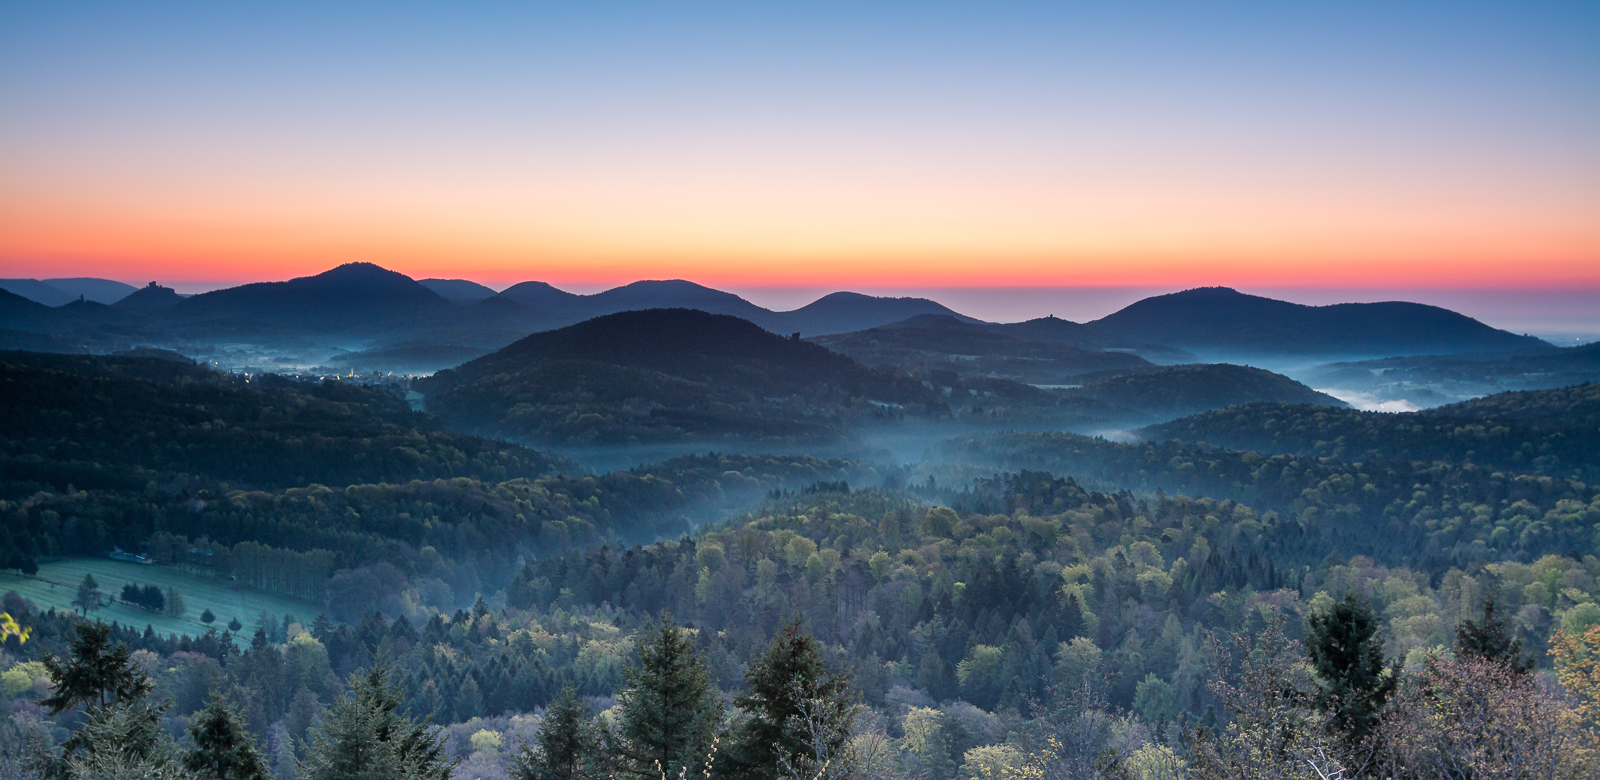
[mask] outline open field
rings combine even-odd
[[[13,590],[36,603],[42,609],[73,610],[72,601],[85,574],[92,573],[107,599],[117,597],[126,582],[176,588],[182,593],[186,608],[186,615],[180,619],[117,601],[93,613],[94,618],[142,627],[150,625],[160,634],[202,634],[208,627],[200,621],[200,616],[208,607],[216,616],[215,626],[222,629],[236,616],[245,627],[237,639],[246,645],[256,626],[257,617],[264,610],[279,620],[284,613],[291,613],[308,624],[322,609],[313,603],[235,587],[217,579],[182,572],[170,567],[147,565],[97,558],[80,558],[41,564],[39,574],[30,578],[13,570],[0,573],[0,593]]]

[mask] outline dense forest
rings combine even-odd
[[[5,593],[0,688],[11,715],[0,728],[0,771],[45,777],[348,778],[357,764],[380,776],[594,780],[699,773],[714,780],[1037,778],[1457,777],[1428,768],[1443,754],[1487,778],[1513,754],[1551,777],[1589,777],[1596,763],[1594,660],[1600,657],[1600,491],[1587,476],[1595,386],[1500,396],[1426,413],[1380,416],[1322,405],[1250,404],[1176,421],[1134,445],[1060,432],[1012,431],[946,439],[924,462],[883,463],[798,456],[702,454],[600,475],[524,447],[453,432],[384,388],[223,375],[173,360],[8,354],[0,363],[7,385],[0,537],[5,566],[26,573],[42,561],[135,550],[154,565],[316,604],[304,614],[247,614],[187,637],[95,620],[104,596],[87,580],[68,611]],[[107,591],[152,614],[168,608],[176,592],[129,581]],[[959,416],[1005,396],[945,393],[930,370],[927,390]],[[1508,746],[1486,755],[1447,741],[1488,731]]]
[[[270,375],[251,377],[222,374],[192,364],[154,358],[62,355],[0,352],[0,421],[0,498],[16,499],[41,490],[66,491],[68,485],[87,490],[179,492],[188,489],[272,489],[317,483],[334,485],[461,477],[495,480],[538,477],[576,468],[561,458],[504,443],[449,432],[387,390],[337,382],[301,383]]]

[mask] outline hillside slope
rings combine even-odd
[[[170,326],[186,333],[264,335],[291,334],[321,335],[344,330],[376,330],[386,323],[402,323],[455,311],[458,307],[410,278],[368,263],[349,263],[320,274],[279,282],[256,283],[196,295],[162,311],[162,317]]]
[[[562,459],[513,445],[445,432],[431,418],[411,411],[408,405],[387,391],[337,383],[301,384],[268,376],[247,380],[170,359],[0,352],[0,382],[8,389],[0,398],[0,481],[6,495],[24,495],[40,488],[143,489],[149,483],[185,488],[227,483],[236,487],[268,488],[457,477],[502,479],[539,476],[567,466]]]
[[[1148,440],[1200,441],[1237,450],[1364,462],[1376,459],[1442,461],[1591,481],[1600,478],[1600,382],[1556,390],[1512,392],[1420,412],[1396,414],[1275,403],[1250,405],[1201,414],[1146,428],[1139,433]]]
[[[947,315],[921,315],[885,326],[813,339],[818,343],[867,365],[890,365],[909,371],[942,368],[964,375],[987,375],[1036,384],[1064,384],[1079,374],[1152,366],[1149,362],[1133,354],[1084,349],[1066,344],[1028,340]]]
[[[1267,401],[1343,408],[1345,403],[1284,376],[1262,369],[1225,364],[1197,364],[1167,367],[1155,370],[1113,372],[1096,377],[1086,377],[1082,388],[1064,391],[1069,398],[1094,400],[1110,408],[1113,417],[1126,421],[1141,421],[1145,424],[1243,404]]]
[[[869,369],[815,344],[780,337],[739,318],[683,309],[660,309],[609,314],[558,330],[533,334],[495,353],[438,374],[417,386],[427,395],[428,409],[458,426],[474,430],[567,443],[675,440],[727,436],[761,438],[834,437],[846,421],[883,414],[886,403],[923,410],[942,406],[931,391],[906,377]]]

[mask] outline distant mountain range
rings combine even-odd
[[[450,347],[492,352],[532,333],[557,329],[603,315],[654,308],[684,308],[737,317],[777,334],[815,338],[870,363],[883,362],[905,366],[940,360],[969,361],[966,370],[1049,385],[1082,372],[1135,367],[1144,360],[1167,364],[1206,361],[1246,362],[1253,355],[1327,360],[1485,352],[1515,353],[1552,348],[1542,341],[1496,329],[1446,309],[1411,303],[1344,304],[1312,307],[1248,295],[1226,288],[1204,288],[1144,299],[1098,321],[1076,323],[1051,317],[1010,324],[983,323],[924,298],[889,298],[838,291],[792,311],[771,311],[732,294],[682,280],[642,281],[590,295],[573,294],[542,282],[524,282],[500,292],[460,278],[418,280],[366,263],[352,263],[316,275],[279,282],[254,283],[187,297],[155,284],[142,288],[94,279],[11,280],[0,298],[0,329],[34,336],[0,334],[0,347],[32,348],[44,344],[71,351],[109,352],[139,346],[239,343],[294,349],[311,345],[368,352],[368,363],[395,348]],[[31,295],[57,300],[75,290],[85,297],[52,307],[27,298]],[[893,326],[894,334],[863,334]],[[435,360],[451,352],[434,349]],[[399,370],[380,363],[375,370]]]
[[[111,280],[88,277],[73,278],[38,279],[0,279],[0,288],[49,306],[60,306],[80,299],[105,304],[113,304],[137,290],[131,285]]]

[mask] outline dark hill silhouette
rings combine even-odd
[[[834,438],[845,422],[885,414],[885,404],[924,410],[943,406],[923,384],[894,373],[875,371],[817,345],[776,335],[740,318],[687,309],[655,309],[606,315],[558,330],[533,334],[499,351],[418,382],[430,411],[457,425],[476,430],[569,443],[690,439],[727,436],[759,438]]]
[[[474,302],[493,297],[497,294],[493,289],[472,281],[460,279],[434,279],[430,278],[418,280],[419,284],[431,290],[445,299],[458,302]]]
[[[150,282],[148,286],[139,289],[113,304],[116,308],[125,309],[156,310],[168,308],[184,300],[186,296],[181,296],[172,288],[161,286],[154,282]]]
[[[91,277],[73,277],[71,278],[51,278],[40,280],[45,284],[65,292],[74,299],[81,297],[85,300],[109,305],[125,297],[135,291],[135,287],[125,283],[107,279]]]
[[[0,327],[23,331],[44,332],[60,318],[58,312],[46,305],[4,289],[0,289]]]
[[[1086,332],[1104,339],[1165,344],[1205,354],[1319,355],[1384,356],[1549,348],[1542,340],[1497,330],[1464,315],[1440,307],[1404,302],[1362,303],[1310,306],[1245,294],[1223,287],[1201,288],[1144,299],[1083,327]]]
[[[804,336],[834,334],[862,330],[902,321],[919,316],[944,316],[968,323],[976,323],[980,321],[957,313],[941,304],[924,298],[906,297],[879,297],[850,292],[837,292],[825,296],[803,307],[787,312],[774,312],[772,322],[779,332],[801,332]]]
[[[1147,424],[1249,403],[1272,402],[1319,405],[1346,408],[1345,402],[1281,375],[1263,369],[1227,364],[1195,364],[1126,372],[1109,372],[1084,383],[1083,388],[1067,391],[1069,397],[1094,400],[1123,412],[1123,420],[1145,420]]]
[[[0,279],[0,289],[44,305],[53,307],[63,305],[78,298],[78,294],[72,294],[36,279]]]
[[[1009,378],[1035,384],[1061,384],[1070,382],[1073,376],[1107,370],[1152,367],[1149,362],[1133,354],[1084,349],[1066,344],[1041,342],[1015,337],[986,324],[969,322],[949,315],[923,314],[893,324],[850,333],[817,337],[815,341],[867,365],[891,365],[907,371],[942,369],[966,376],[979,375]]]
[[[770,312],[736,295],[682,280],[650,280],[636,282],[587,296],[589,310],[598,315],[624,311],[660,308],[677,308],[694,309],[715,314],[725,314],[749,320],[753,317],[759,317]]]
[[[582,296],[561,290],[543,282],[530,281],[517,284],[501,292],[500,297],[532,308],[549,312],[575,312],[584,310],[583,303],[587,296]]]
[[[373,328],[390,322],[410,320],[455,309],[455,305],[410,278],[369,263],[349,263],[317,275],[280,282],[255,283],[193,296],[166,310],[168,321],[189,326],[202,325],[209,333],[325,333],[353,328]]]

